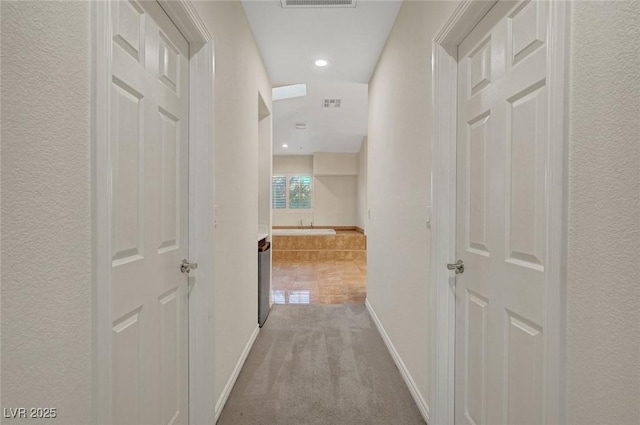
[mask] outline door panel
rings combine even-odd
[[[548,96],[546,90],[546,42],[547,8],[546,3],[533,0],[520,2],[498,2],[458,47],[458,118],[456,254],[465,264],[465,272],[456,278],[456,329],[455,424],[541,424],[546,422],[544,407],[546,288],[545,263],[547,195],[546,181],[548,136],[547,129]]]
[[[466,335],[465,372],[466,378],[464,399],[469,417],[476,423],[484,423],[486,412],[487,346],[488,304],[487,300],[467,290],[466,305],[467,330]]]
[[[141,414],[139,396],[141,389],[141,376],[140,372],[142,359],[141,346],[140,309],[138,308],[132,312],[114,321],[112,342],[113,356],[112,386],[118,390],[113,392],[113,424],[141,423]]]
[[[113,205],[112,220],[113,230],[112,234],[113,264],[115,266],[142,259],[143,244],[142,223],[142,211],[144,206],[142,202],[142,174],[143,166],[141,162],[143,158],[143,128],[144,96],[120,80],[114,78],[112,85],[112,132],[114,136],[113,147],[113,166],[112,201]]]
[[[162,424],[174,423],[175,418],[180,412],[181,393],[185,390],[181,388],[180,373],[180,359],[182,350],[180,338],[181,324],[179,297],[179,291],[176,289],[160,297],[159,301],[160,305],[161,339],[161,369],[162,377],[161,381],[162,419]]]
[[[113,21],[111,117],[112,175],[112,318],[113,322],[112,405],[113,422],[117,424],[188,424],[188,279],[179,270],[179,262],[188,255],[188,44],[156,2],[113,1]]]
[[[144,47],[145,43],[144,28],[144,11],[137,2],[123,2],[114,5],[115,10],[113,24],[113,40],[121,48],[139,62],[144,58]]]
[[[487,225],[487,202],[486,198],[487,182],[487,136],[488,124],[490,117],[490,113],[484,113],[470,122],[468,130],[469,134],[468,145],[466,148],[469,153],[468,159],[469,179],[467,210],[468,220],[468,242],[467,246],[468,250],[474,250],[477,254],[489,256],[486,239]]]
[[[506,423],[510,424],[535,425],[544,423],[542,397],[544,389],[542,385],[543,369],[542,370],[543,348],[542,329],[537,325],[510,312],[508,316],[509,324],[506,346],[508,347],[505,361],[507,365],[507,379],[505,393],[508,398],[506,410],[508,414]]]
[[[507,148],[510,152],[509,171],[509,181],[507,196],[507,248],[508,262],[543,271],[544,248],[546,243],[544,235],[544,225],[545,207],[544,203],[545,143],[546,135],[539,130],[546,128],[546,91],[543,82],[538,82],[510,99],[508,109],[508,144]]]
[[[161,204],[161,232],[159,249],[161,254],[170,250],[180,248],[180,219],[179,178],[178,177],[180,157],[180,121],[162,108],[158,111],[160,126],[160,137],[162,153],[162,169],[161,173],[162,179]]]

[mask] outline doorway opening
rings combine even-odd
[[[272,181],[273,247],[273,273],[272,292],[274,304],[364,304],[366,297],[366,228],[365,224],[367,145],[367,84],[333,83],[304,84],[303,96],[288,97],[281,94],[289,87],[274,88],[274,125],[274,148]],[[335,131],[348,126],[355,135],[341,141]],[[337,151],[336,147],[341,144],[345,149]]]
[[[364,304],[366,297],[366,235],[359,208],[366,193],[366,138],[363,139],[360,153],[314,153],[310,155],[274,155],[272,184],[273,190],[272,206],[273,210],[273,276],[272,291],[274,304]],[[274,103],[274,109],[277,115],[278,105]],[[278,122],[273,133],[278,134]]]

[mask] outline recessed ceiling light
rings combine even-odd
[[[328,61],[324,59],[319,59],[315,61],[315,65],[319,67],[324,67],[328,65]]]
[[[283,149],[284,148],[287,148],[288,146],[288,144],[282,144]]]

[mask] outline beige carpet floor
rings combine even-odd
[[[364,305],[275,305],[259,334],[217,423],[221,425],[419,425],[425,423]]]

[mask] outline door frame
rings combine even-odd
[[[457,47],[493,6],[497,1],[462,0],[432,41],[432,79],[434,122],[432,149],[433,157],[431,202],[432,206],[432,220],[434,224],[431,247],[432,256],[431,315],[432,346],[430,400],[430,418],[433,425],[454,424],[455,374],[455,276],[446,268],[446,264],[455,262],[456,234],[456,155],[457,131]],[[565,424],[564,372],[565,368],[565,278],[566,272],[568,147],[569,75],[570,5],[562,0],[550,0],[549,7],[547,64],[549,93],[548,130],[548,167],[546,171],[547,235],[546,259],[547,269],[547,322],[556,324],[546,328],[548,337],[545,349],[550,362],[546,365],[545,376],[547,393],[545,403],[546,418],[553,418],[557,424]]]
[[[200,264],[189,280],[189,423],[215,423],[215,417],[212,400],[214,399],[213,376],[213,336],[212,329],[213,297],[212,280],[214,192],[213,139],[213,112],[215,59],[213,38],[190,0],[157,0],[160,5],[190,44],[189,69],[189,260]],[[92,259],[93,267],[92,285],[93,295],[93,392],[95,424],[111,424],[111,354],[112,346],[111,311],[111,207],[112,203],[110,137],[111,46],[112,32],[111,1],[91,2],[92,71],[91,120],[92,217],[93,227]]]

